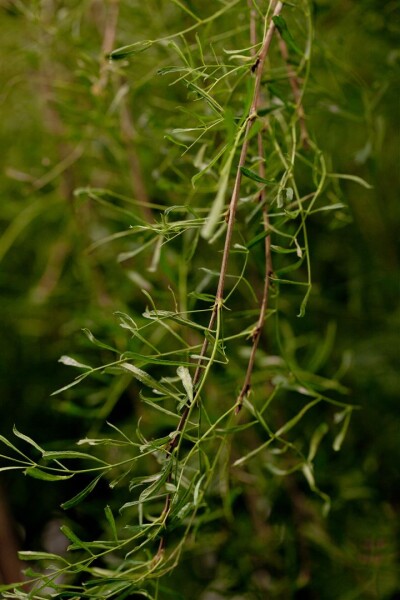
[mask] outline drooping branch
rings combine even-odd
[[[266,316],[268,305],[270,285],[270,278],[272,274],[271,240],[270,235],[266,235],[264,239],[265,266],[264,275],[264,283],[259,316],[256,326],[252,334],[252,339],[253,343],[246,373],[244,381],[236,402],[235,413],[238,414],[242,407],[245,398],[250,393],[251,385],[251,378],[253,370],[258,346]],[[258,166],[258,172],[261,178],[266,179],[263,140],[263,132],[259,131],[257,135],[258,155],[261,159]],[[265,188],[264,186],[260,192],[258,198],[263,207],[263,228],[266,233],[269,229],[269,219]],[[253,7],[250,13],[251,26],[250,27],[250,37],[252,46],[255,47],[257,42],[256,31],[256,13]]]
[[[223,303],[223,297],[231,243],[235,221],[236,211],[239,198],[242,175],[242,168],[245,164],[248,152],[249,134],[254,123],[257,117],[257,109],[259,102],[261,83],[262,76],[265,62],[270,46],[275,29],[275,25],[272,19],[271,20],[265,36],[261,50],[254,65],[255,81],[253,96],[247,119],[245,131],[232,194],[229,207],[227,228],[219,279],[215,301],[208,328],[208,330],[212,330],[215,324],[218,312],[222,309]],[[194,378],[194,384],[196,385],[200,378],[201,368],[208,346],[209,341],[205,337]],[[273,12],[273,16],[278,16],[283,8],[283,2],[278,2]]]
[[[275,25],[271,17],[270,22],[265,35],[261,49],[252,68],[255,75],[255,81],[252,100],[248,113],[239,160],[236,170],[235,179],[227,216],[227,227],[219,278],[215,300],[207,330],[212,331],[217,321],[217,318],[223,307],[223,298],[230,251],[235,222],[236,212],[239,199],[242,175],[242,168],[245,164],[247,158],[249,145],[249,135],[257,116],[257,109],[259,102],[262,76],[265,63],[275,30]],[[186,405],[182,414],[177,428],[166,449],[167,455],[171,455],[178,444],[181,435],[185,427],[192,408],[198,399],[198,390],[201,383],[201,376],[204,360],[210,341],[205,336],[193,380],[193,386],[197,391],[192,402]],[[162,515],[166,521],[171,507],[171,494],[167,494]],[[273,11],[273,16],[278,16],[283,9],[283,2],[277,2]],[[160,556],[165,546],[165,537],[161,537],[157,556]]]

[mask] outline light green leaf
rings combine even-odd
[[[107,465],[109,464],[102,460],[97,457],[84,452],[76,451],[43,451],[43,458],[50,460],[73,459],[87,459],[96,461],[102,464]]]
[[[104,349],[108,350],[112,352],[116,352],[118,351],[114,348],[100,341],[96,338],[95,337],[89,329],[83,327],[82,331],[93,344],[103,349]],[[92,367],[87,367],[90,368]]]
[[[46,451],[41,447],[31,438],[24,434],[23,434],[17,430],[16,426],[14,424],[13,428],[13,432],[15,436],[21,439],[29,444],[39,451],[40,453],[44,453]]]
[[[321,423],[316,429],[311,439],[308,457],[308,461],[311,463],[315,457],[317,450],[322,439],[329,429],[328,425],[325,423]]]
[[[81,375],[71,382],[63,387],[56,390],[56,391],[52,392],[51,396],[53,396],[65,391],[73,387],[79,383],[89,375],[92,371],[93,370],[90,370]]]
[[[38,561],[46,560],[47,561],[51,560],[52,561],[62,562],[63,563],[69,565],[68,561],[67,561],[61,556],[52,553],[37,551],[19,551],[18,554],[19,558],[23,561],[33,560]]]
[[[114,517],[111,509],[109,505],[107,505],[104,510],[106,518],[111,528],[113,534],[116,541],[118,541],[118,537],[116,525]]]
[[[38,479],[46,481],[54,481],[65,480],[73,477],[73,474],[63,475],[58,475],[44,471],[35,466],[26,468],[23,473],[32,477]]]
[[[156,390],[166,395],[171,395],[170,390],[161,384],[156,380],[144,371],[135,366],[128,363],[123,363],[119,366],[132,374],[136,379],[148,387]]]
[[[108,57],[111,61],[120,60],[134,54],[140,53],[148,48],[153,45],[154,41],[150,40],[142,40],[144,41],[139,41],[132,44],[121,47],[111,52]]]
[[[187,367],[182,366],[178,366],[177,373],[181,380],[184,388],[186,392],[190,403],[193,401],[193,385],[192,378],[189,371]]]
[[[70,357],[65,355],[63,355],[59,358],[58,362],[59,362],[65,365],[74,367],[87,369],[91,369],[91,367],[82,363],[81,363]]]
[[[346,409],[341,413],[335,416],[336,423],[344,420],[342,426],[339,432],[336,436],[333,443],[333,448],[336,452],[340,450],[344,440],[350,423],[351,417],[351,413],[352,413],[351,409]]]
[[[201,230],[201,236],[206,239],[210,239],[219,223],[224,210],[225,198],[228,185],[230,167],[231,163],[231,159],[228,160],[229,168],[225,167],[222,171],[218,185],[218,191],[208,216]]]
[[[349,174],[329,173],[328,172],[327,176],[333,178],[348,180],[357,183],[363,187],[367,189],[373,189],[373,186],[360,177],[353,175]]]
[[[305,413],[322,400],[319,397],[309,403],[300,410],[295,417],[294,417],[287,422],[276,432],[275,436],[278,437],[292,429],[297,423],[301,420]]]

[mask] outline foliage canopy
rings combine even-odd
[[[2,221],[7,224],[0,239],[0,256],[5,266],[2,284],[6,332],[15,349],[1,364],[14,373],[5,389],[10,407],[16,389],[21,399],[21,413],[10,408],[15,438],[2,434],[2,469],[17,493],[31,488],[34,499],[60,481],[61,491],[49,491],[48,508],[63,511],[61,531],[70,548],[59,552],[32,536],[21,555],[31,586],[3,586],[4,598],[260,598],[316,597],[337,598],[390,598],[397,590],[394,491],[379,481],[379,457],[400,456],[392,423],[375,421],[378,405],[372,394],[383,394],[389,422],[396,385],[394,328],[396,260],[391,227],[398,216],[391,197],[391,183],[381,178],[391,161],[380,163],[383,150],[394,143],[390,133],[391,84],[399,57],[389,48],[394,4],[379,12],[374,2],[353,3],[344,20],[345,2],[238,2],[72,2],[67,6],[52,0],[30,3],[8,2],[0,8],[9,26],[3,44],[11,60],[2,67],[4,105],[10,116],[1,127],[9,153],[4,162]],[[374,39],[384,67],[378,72],[358,60],[372,49],[364,41]],[[381,447],[367,450],[359,431],[376,435]],[[57,387],[51,407],[39,423],[42,402]],[[377,187],[388,198],[385,215],[377,201]],[[76,378],[67,380],[61,365],[77,370]],[[38,532],[46,518],[35,505]],[[13,471],[30,476],[25,483]],[[39,364],[43,374],[32,377]],[[16,39],[25,43],[17,52]]]

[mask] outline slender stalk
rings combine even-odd
[[[272,17],[269,26],[266,32],[261,50],[252,69],[255,74],[255,80],[253,96],[247,119],[241,151],[227,217],[227,228],[218,284],[213,308],[207,330],[212,331],[223,306],[223,297],[230,250],[235,221],[236,211],[239,198],[242,175],[241,169],[245,164],[247,156],[249,143],[249,134],[257,116],[257,109],[259,102],[262,75],[266,59],[275,29]],[[174,436],[169,443],[166,449],[167,454],[171,454],[176,447],[187,422],[189,415],[198,395],[196,392],[195,398],[191,404],[187,404],[182,414]],[[203,363],[208,348],[209,342],[205,336],[193,380],[193,384],[195,388],[199,386]],[[163,511],[163,515],[167,520],[171,505],[171,494],[168,494]],[[275,5],[273,16],[279,15],[283,7],[283,2],[279,2]],[[165,547],[165,536],[161,538],[157,555],[158,557]]]
[[[271,19],[270,23],[265,36],[262,48],[253,67],[256,76],[252,102],[250,107],[245,130],[243,143],[237,168],[234,186],[229,206],[229,211],[227,217],[227,229],[218,285],[215,302],[208,327],[211,331],[216,321],[217,312],[222,309],[223,303],[223,296],[228,263],[238,201],[239,197],[242,174],[241,170],[245,163],[247,157],[249,134],[252,127],[257,116],[257,109],[259,102],[260,91],[262,75],[265,62],[270,46],[275,29],[274,21]],[[194,384],[196,385],[200,377],[202,362],[208,347],[208,341],[205,337],[200,355],[197,368],[194,377]],[[279,15],[283,7],[283,2],[278,2],[274,8],[273,16]]]
[[[270,278],[272,274],[271,239],[269,234],[264,240],[265,263],[264,284],[259,316],[256,326],[252,334],[253,344],[243,385],[237,399],[235,410],[235,414],[239,413],[242,407],[245,397],[250,393],[251,385],[251,379],[257,350],[263,327],[268,306],[270,283]],[[264,231],[267,232],[270,226],[266,196],[265,187],[260,191],[258,199],[263,207],[263,223]],[[254,48],[257,42],[256,27],[256,11],[252,8],[250,14],[250,39]],[[258,153],[259,157],[264,157],[264,152],[262,130],[257,135]],[[265,162],[263,158],[259,163],[258,170],[260,177],[266,179]]]

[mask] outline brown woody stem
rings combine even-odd
[[[255,74],[255,82],[252,101],[248,114],[240,156],[236,172],[234,185],[229,206],[227,228],[218,284],[215,301],[208,326],[208,331],[212,330],[217,320],[218,313],[223,309],[223,297],[230,250],[235,221],[236,211],[239,198],[242,175],[242,168],[245,164],[248,152],[249,134],[257,116],[257,109],[259,102],[262,76],[265,62],[271,43],[275,29],[275,25],[271,17],[270,23],[265,35],[261,50],[257,57],[257,60],[252,70]],[[187,404],[182,414],[175,434],[166,448],[167,454],[171,454],[177,445],[181,434],[185,427],[192,405]],[[196,388],[200,382],[202,367],[209,343],[205,336],[193,380],[193,386]],[[168,493],[162,514],[166,519],[170,510],[172,496]],[[273,11],[273,16],[278,16],[283,8],[283,2],[277,2]],[[160,541],[158,556],[165,549],[165,535]]]

